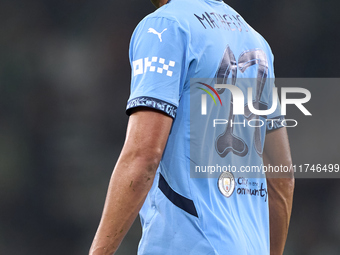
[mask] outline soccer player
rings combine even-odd
[[[243,255],[282,255],[287,235],[292,203],[294,180],[291,172],[276,177],[274,173],[249,176],[239,170],[251,166],[275,165],[291,166],[291,158],[286,130],[278,111],[259,116],[252,113],[250,105],[242,104],[243,114],[233,114],[238,105],[239,96],[235,97],[237,91],[247,95],[247,86],[252,87],[253,106],[257,109],[268,110],[273,103],[273,57],[267,42],[236,12],[221,0],[154,0],[157,10],[142,20],[134,31],[130,46],[130,59],[132,70],[131,92],[126,111],[130,115],[125,143],[112,175],[101,220],[90,250],[91,255],[114,254],[139,212],[143,229],[138,254],[163,255],[169,254],[220,255],[224,254]],[[223,118],[225,125],[213,125],[213,121]],[[214,87],[214,83],[233,85],[228,87]],[[228,171],[216,173],[223,165]]]

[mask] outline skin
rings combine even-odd
[[[151,0],[152,4],[157,8],[158,8],[164,5],[169,1],[167,0]]]
[[[172,118],[160,112],[146,108],[140,108],[130,116],[127,131],[126,140],[119,158],[114,169],[109,185],[101,220],[90,250],[89,255],[95,255],[114,254],[139,212],[151,187],[168,138],[171,126],[173,121]]]
[[[288,232],[289,223],[292,209],[293,195],[295,182],[294,180],[293,171],[285,173],[267,173],[267,185],[269,201],[270,238],[270,255],[282,255],[284,250],[285,245]],[[271,132],[266,135],[263,157],[264,165],[279,166],[281,165],[291,167],[292,163],[290,150],[286,128],[281,128]]]

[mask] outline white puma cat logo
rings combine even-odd
[[[158,35],[158,37],[160,41],[161,42],[162,42],[162,38],[161,37],[162,33],[166,31],[168,29],[166,28],[160,33],[155,30],[156,29],[150,28],[148,30],[148,33],[152,33]]]

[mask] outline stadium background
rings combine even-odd
[[[124,140],[126,124],[125,107],[129,92],[130,69],[128,59],[128,49],[129,39],[135,26],[147,14],[155,9],[147,0],[107,1],[69,0],[0,0],[0,253],[20,255],[41,254],[86,254],[89,248],[99,220],[110,175]],[[339,38],[340,2],[333,0],[266,1],[262,0],[229,0],[230,4],[257,30],[268,40],[275,55],[276,77],[338,77]],[[340,179],[297,179],[292,220],[285,254],[331,255],[340,253]],[[321,83],[318,92],[313,94],[309,107],[327,119],[320,124],[317,117],[298,128],[289,130],[294,163],[339,163],[338,111],[337,106],[325,107],[325,99],[336,103],[340,89],[336,87],[325,89]],[[121,247],[118,255],[135,254],[140,233],[140,223],[136,222]],[[320,95],[325,95],[324,101],[319,100]]]

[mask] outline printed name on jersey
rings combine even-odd
[[[167,28],[163,29],[163,31],[159,33],[160,32],[158,32],[153,28],[149,28],[148,31],[148,33],[151,33],[157,35],[161,43],[162,41],[162,37],[161,37],[163,33],[167,30]]]
[[[133,76],[146,73],[149,72],[156,72],[160,74],[166,73],[165,74],[170,77],[173,75],[173,71],[169,70],[170,68],[175,66],[175,61],[170,60],[167,65],[166,62],[164,58],[153,57],[152,56],[150,61],[148,57],[144,58],[143,60],[143,58],[133,61]]]
[[[235,179],[232,173],[230,172],[223,172],[220,176],[218,180],[218,187],[220,191],[224,196],[228,198],[233,194],[235,187]]]
[[[241,32],[243,31],[247,32],[249,31],[246,23],[242,18],[240,15],[235,15],[237,16],[226,14],[222,14],[214,12],[210,12],[210,14],[206,12],[200,15],[194,14],[197,19],[205,29],[209,28],[214,29],[224,29],[230,31],[237,31]]]

